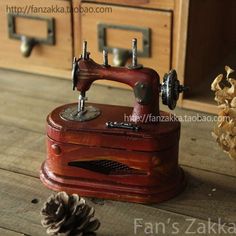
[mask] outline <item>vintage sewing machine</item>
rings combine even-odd
[[[104,64],[100,65],[94,62],[87,51],[87,42],[83,43],[83,53],[79,59],[74,58],[72,75],[73,79],[73,89],[80,91],[79,102],[58,107],[47,116],[47,159],[42,165],[40,176],[43,183],[50,189],[75,193],[85,196],[143,203],[157,203],[175,196],[183,189],[186,183],[184,173],[178,165],[178,150],[180,134],[180,122],[171,114],[159,110],[159,94],[162,93],[162,102],[167,105],[170,109],[174,109],[180,93],[184,91],[185,87],[180,85],[174,70],[165,75],[161,86],[159,76],[153,69],[146,68],[137,63],[137,39],[132,39],[132,64],[128,67],[113,67],[108,64],[108,56],[106,51],[102,52]],[[135,99],[134,108],[128,107],[100,104],[86,104],[86,93],[94,81],[102,79],[116,81],[127,84],[133,88]]]

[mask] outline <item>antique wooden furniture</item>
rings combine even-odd
[[[62,77],[69,77],[71,68],[71,63],[73,52],[73,45],[71,15],[66,13],[61,13],[55,10],[53,11],[52,6],[65,10],[71,6],[70,1],[56,1],[52,0],[44,1],[32,0],[28,1],[22,0],[11,0],[13,1],[2,0],[0,3],[0,8],[2,19],[0,23],[0,49],[1,53],[0,58],[0,66],[6,68],[36,73]],[[26,47],[30,47],[31,43],[32,51],[25,57],[24,51]]]
[[[64,190],[71,193],[76,192],[84,196],[88,196],[135,202],[154,203],[169,199],[181,191],[185,185],[185,176],[178,164],[178,155],[180,132],[180,122],[172,115],[159,110],[159,95],[161,91],[163,101],[170,109],[174,109],[180,93],[186,88],[180,85],[174,70],[165,75],[163,84],[161,86],[159,76],[154,70],[144,67],[137,63],[137,40],[133,38],[132,57],[132,64],[127,67],[113,67],[108,64],[107,53],[104,49],[104,59],[102,65],[96,63],[91,59],[87,50],[87,43],[84,42],[83,53],[79,59],[74,59],[72,75],[73,79],[73,88],[80,91],[79,102],[58,107],[47,116],[47,158],[42,166],[40,177],[43,183],[49,188],[60,191]],[[93,104],[85,105],[86,93],[95,80],[109,80],[127,84],[133,89],[135,97],[134,108],[109,105]]]
[[[29,0],[15,0],[10,1],[4,0],[0,1],[2,20],[0,24],[0,67],[14,69],[65,78],[70,78],[71,62],[74,55],[78,55],[82,39],[90,40],[90,48],[94,53],[92,57],[101,64],[102,47],[106,46],[114,64],[118,65],[130,63],[129,41],[134,37],[138,38],[142,45],[139,52],[140,62],[158,71],[161,77],[172,68],[176,68],[180,81],[192,88],[190,92],[181,95],[177,105],[181,107],[200,110],[213,113],[217,111],[213,99],[213,95],[209,89],[211,82],[217,74],[226,64],[236,69],[234,48],[236,40],[234,14],[236,2],[232,0],[138,0],[88,0],[84,1],[76,0]],[[97,81],[104,85],[127,88],[126,85],[112,81]],[[27,47],[33,49],[27,59],[20,49],[24,51]],[[16,14],[18,10],[24,17]]]

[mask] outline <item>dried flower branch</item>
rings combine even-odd
[[[218,122],[217,123],[212,134],[215,139],[222,149],[228,154],[230,158],[236,160],[236,80],[229,77],[232,72],[235,72],[229,66],[225,66],[226,74],[227,72],[226,78],[221,74],[217,76],[211,85],[211,90],[215,91],[215,100],[218,104],[218,108],[220,109]],[[229,86],[224,85],[224,79],[229,85]]]

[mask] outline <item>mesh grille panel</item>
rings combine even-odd
[[[73,166],[86,169],[92,171],[104,174],[116,175],[135,174],[145,174],[142,170],[138,170],[130,167],[122,163],[116,162],[117,161],[105,160],[97,160],[95,161],[82,161],[72,162],[68,163],[69,166]]]

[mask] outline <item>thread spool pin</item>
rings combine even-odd
[[[132,66],[135,67],[137,66],[137,40],[135,37],[132,41]]]
[[[83,46],[82,57],[83,59],[87,59],[87,41],[83,41]]]
[[[140,64],[138,64],[137,59],[137,39],[135,38],[133,39],[132,40],[132,61],[131,65],[128,66],[129,69],[137,69],[142,68],[142,65]]]
[[[104,49],[103,52],[103,65],[105,66],[109,66],[108,61],[108,53],[106,49]]]

